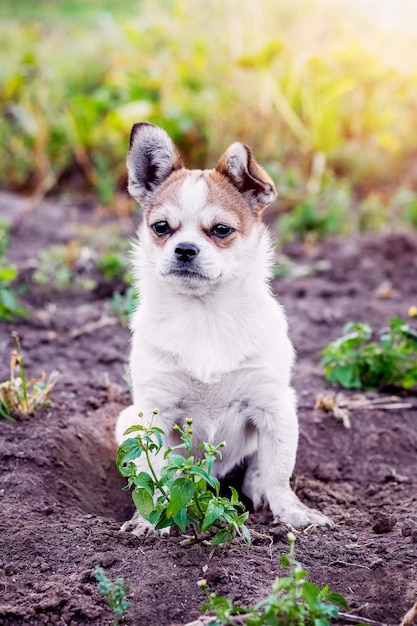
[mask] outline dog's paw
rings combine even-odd
[[[334,523],[330,518],[316,510],[308,507],[299,501],[292,504],[277,515],[274,515],[274,521],[287,523],[295,528],[305,528],[311,526],[326,526],[332,528],[334,527]]]
[[[333,528],[334,524],[330,518],[316,510],[310,508],[303,504],[293,492],[281,493],[281,497],[273,502],[269,503],[273,514],[275,522],[284,522],[296,528],[305,528],[311,526],[325,526]]]
[[[155,530],[155,527],[151,523],[140,516],[138,512],[135,512],[132,518],[128,521],[124,522],[120,529],[121,532],[129,532],[137,537],[154,536],[168,537],[170,533],[170,527],[159,530]]]

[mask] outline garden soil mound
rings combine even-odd
[[[287,551],[287,526],[273,524],[269,511],[250,515],[248,525],[253,535],[253,545],[249,550],[239,541],[216,549],[203,543],[182,547],[179,536],[138,538],[118,529],[132,513],[131,499],[115,469],[114,422],[119,411],[130,402],[124,375],[129,351],[129,331],[115,318],[110,306],[110,295],[117,286],[99,278],[95,290],[87,291],[74,285],[62,292],[33,283],[32,276],[39,250],[77,238],[80,224],[90,224],[97,233],[112,219],[76,203],[48,200],[29,213],[24,200],[0,193],[0,216],[16,225],[7,256],[21,269],[20,284],[27,286],[19,299],[31,311],[28,318],[0,324],[0,381],[9,378],[9,356],[13,347],[11,331],[19,332],[28,378],[59,369],[61,376],[52,396],[53,407],[13,422],[0,419],[0,624],[82,624],[111,625],[113,616],[98,591],[93,572],[100,565],[111,579],[121,577],[130,584],[130,607],[125,623],[138,626],[162,626],[184,624],[198,618],[205,595],[196,582],[205,577],[211,590],[248,606],[268,594],[275,577],[282,574],[279,555]],[[339,334],[347,321],[369,321],[375,328],[382,329],[393,315],[406,317],[409,306],[417,304],[417,234],[400,232],[329,240],[309,245],[293,244],[283,250],[293,262],[292,275],[274,282],[274,291],[288,313],[291,336],[299,356],[293,379],[299,396],[300,440],[293,485],[301,500],[334,518],[334,530],[318,529],[297,533],[296,555],[317,585],[326,584],[345,595],[354,614],[395,625],[417,598],[417,393],[396,392],[400,408],[388,408],[393,391],[365,395],[361,407],[350,409],[350,429],[332,413],[315,407],[317,394],[332,396],[341,391],[323,381],[318,351]],[[117,220],[120,236],[131,238],[139,219],[132,217]],[[386,397],[386,408],[364,407],[365,400]],[[344,392],[349,401],[359,394]]]

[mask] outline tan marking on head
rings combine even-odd
[[[223,248],[231,246],[238,233],[244,236],[247,236],[255,224],[261,221],[256,213],[250,210],[246,202],[232,184],[221,174],[216,170],[208,170],[204,172],[207,182],[209,191],[208,196],[208,201],[210,205],[221,208],[221,214],[225,214],[225,220],[221,216],[221,220],[211,224],[211,227],[218,223],[222,223],[234,227],[237,232],[223,239],[212,237],[216,246]]]
[[[150,227],[156,222],[164,220],[168,222],[173,234],[181,228],[182,224],[181,215],[191,215],[195,208],[191,205],[183,206],[183,199],[184,182],[188,179],[188,184],[198,183],[203,177],[207,190],[207,198],[199,198],[195,210],[196,219],[200,225],[200,230],[212,244],[219,248],[229,248],[239,235],[246,236],[250,233],[255,224],[262,224],[260,214],[253,211],[243,196],[229,180],[217,170],[187,170],[183,169],[172,173],[156,192],[144,212],[144,217],[156,244],[162,248],[171,235],[157,236]],[[223,239],[209,234],[211,230],[216,224],[223,224],[231,227],[236,231]]]
[[[160,247],[162,248],[171,235],[171,233],[163,236],[159,236],[152,230],[151,226],[158,221],[168,221],[173,234],[181,224],[176,224],[176,220],[170,219],[171,215],[178,212],[181,209],[179,201],[179,191],[188,171],[184,169],[178,171],[173,172],[157,191],[150,202],[146,207],[144,211],[144,219],[151,233],[153,240]]]

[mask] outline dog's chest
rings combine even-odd
[[[233,399],[224,384],[204,385],[198,383],[189,386],[189,392],[186,397],[180,399],[172,406],[165,407],[161,412],[165,416],[166,432],[172,432],[170,427],[174,424],[182,425],[188,417],[192,419],[193,438],[196,444],[206,441],[215,444],[227,442],[226,448],[222,450],[223,460],[220,464],[218,476],[222,476],[229,471],[242,459],[253,453],[257,445],[257,437],[255,423],[261,409],[254,404],[253,399],[243,396]],[[171,444],[178,443],[173,440]],[[195,454],[200,454],[196,449]]]
[[[239,298],[228,301],[227,295],[223,300],[206,303],[197,301],[191,303],[186,307],[175,306],[175,302],[163,303],[158,309],[150,311],[145,308],[139,313],[134,334],[134,344],[148,345],[148,351],[156,350],[165,356],[166,364],[171,366],[173,370],[186,372],[194,379],[206,384],[218,383],[225,374],[236,371],[258,358],[279,328],[281,319],[275,319],[275,328],[271,328],[272,333],[267,331],[265,309],[275,305],[269,297],[265,299],[262,317],[253,302],[243,304]]]

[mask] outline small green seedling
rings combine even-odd
[[[5,255],[8,244],[7,230],[0,226],[0,320],[10,321],[17,316],[26,316],[28,313],[18,302],[16,294],[11,284],[18,274],[17,268],[9,263]]]
[[[112,297],[110,304],[111,308],[120,320],[123,325],[127,326],[132,315],[138,306],[139,298],[137,291],[132,287],[128,287],[124,293],[122,294],[115,292]]]
[[[115,618],[114,625],[116,626],[124,620],[124,615],[129,609],[131,605],[130,603],[126,601],[126,597],[129,593],[130,588],[129,584],[124,582],[122,578],[117,578],[113,584],[105,574],[103,568],[97,566],[93,573],[98,583],[98,590],[104,597],[109,607],[114,613]]]
[[[136,425],[129,428],[125,434],[136,433],[135,437],[126,439],[118,449],[117,466],[120,473],[129,480],[125,490],[134,487],[132,497],[138,512],[158,530],[176,525],[185,535],[188,528],[192,530],[195,540],[202,538],[210,538],[213,545],[221,544],[231,540],[237,535],[243,536],[246,542],[250,545],[250,535],[245,523],[248,515],[238,497],[236,490],[231,488],[231,498],[220,496],[220,482],[211,474],[216,457],[221,457],[221,450],[225,443],[215,446],[205,442],[196,448],[202,451],[201,459],[193,455],[192,420],[188,418],[183,428],[175,425],[174,429],[179,433],[182,443],[165,451],[164,456],[165,463],[159,477],[156,473],[151,458],[161,452],[164,432],[159,428],[151,426]],[[134,461],[144,454],[150,472],[140,471]]]
[[[208,602],[202,606],[203,612],[213,611],[215,617],[209,622],[208,626],[238,625],[244,624],[248,626],[313,626],[330,626],[332,619],[336,619],[339,615],[339,606],[348,609],[346,601],[341,594],[330,591],[328,585],[321,589],[314,584],[307,580],[308,573],[296,560],[294,555],[295,537],[293,533],[288,533],[289,553],[281,556],[281,566],[289,569],[288,576],[277,578],[272,586],[272,594],[249,608],[236,605],[227,597],[219,597],[209,592],[206,580],[199,580],[198,585],[206,591]]]
[[[59,377],[59,373],[53,370],[48,379],[44,371],[41,377],[36,379],[27,380],[24,367],[19,337],[15,331],[12,335],[15,345],[15,349],[11,352],[10,367],[10,380],[0,383],[0,416],[9,420],[13,420],[13,414],[17,414],[32,415],[36,408],[43,408],[51,406],[50,399],[50,394]],[[19,375],[14,375],[17,367],[19,371]]]
[[[321,351],[322,357],[321,364],[324,368],[324,376],[328,381],[337,383],[346,388],[353,388],[376,389],[388,386],[397,386],[408,390],[417,384],[417,331],[402,319],[395,317],[390,320],[389,328],[382,332],[378,341],[372,341],[373,331],[368,323],[348,323],[343,330],[343,336],[333,341]]]
[[[74,239],[65,244],[56,244],[39,252],[37,267],[33,274],[33,278],[34,282],[45,287],[63,291],[75,285],[88,291],[93,290],[96,286],[96,281],[91,277],[91,273],[94,267],[94,263],[89,248],[83,245],[82,239]]]

